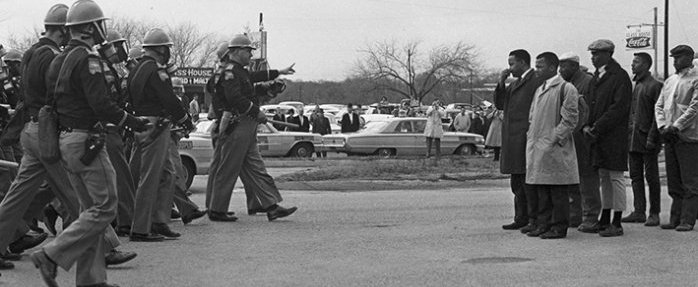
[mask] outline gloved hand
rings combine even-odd
[[[672,144],[678,142],[679,138],[679,131],[677,127],[673,126],[669,126],[662,129],[660,129],[660,133],[662,136],[665,142]]]
[[[183,128],[185,129],[187,134],[190,132],[195,130],[195,127],[191,119],[187,118],[182,124]]]
[[[137,117],[129,115],[126,120],[125,122],[125,126],[135,132],[143,132],[147,130],[152,124],[145,118]]]

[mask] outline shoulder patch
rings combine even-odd
[[[226,80],[231,80],[235,78],[234,75],[235,74],[231,71],[225,71],[224,78]]]
[[[97,58],[93,57],[89,57],[88,60],[88,67],[90,74],[93,74],[102,73],[102,65],[101,61]]]
[[[158,74],[160,78],[163,81],[167,81],[165,80],[169,79],[169,76],[165,70],[158,70]]]

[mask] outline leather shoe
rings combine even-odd
[[[151,234],[131,233],[130,237],[130,241],[135,242],[159,242],[164,240],[165,238],[164,236],[157,234],[149,233]]]
[[[124,252],[114,249],[110,251],[105,255],[105,262],[107,266],[114,265],[118,265],[129,261],[133,259],[137,256],[137,253],[133,252]]]
[[[278,205],[276,205],[276,207],[271,210],[267,212],[267,215],[268,221],[272,221],[276,219],[285,217],[290,215],[294,213],[297,209],[297,207],[285,208]]]
[[[659,226],[660,220],[659,215],[657,214],[650,214],[647,219],[644,225],[647,226]]]
[[[256,215],[258,213],[267,213],[268,211],[268,209],[262,208],[256,208],[254,209],[248,209],[248,215]]]
[[[50,287],[59,287],[55,279],[57,274],[57,270],[56,265],[47,255],[42,249],[31,254],[30,257],[35,267],[39,269],[42,278],[45,284]]]
[[[129,236],[131,232],[131,227],[129,226],[118,226],[115,230],[117,236],[124,237]]]
[[[151,232],[155,234],[159,234],[165,236],[166,238],[164,239],[173,238],[177,238],[181,236],[181,234],[176,232],[172,231],[167,224],[163,223],[153,223],[151,227]]]
[[[527,225],[520,229],[521,233],[526,234],[537,229],[537,226],[535,224],[531,223],[527,224]]]
[[[679,224],[677,223],[668,223],[667,224],[663,224],[659,227],[662,229],[667,230],[672,230],[676,228]]]
[[[13,261],[17,261],[21,260],[22,255],[20,254],[10,252],[9,249],[6,249],[6,252],[2,253],[0,253],[0,259]]]
[[[196,209],[198,210],[194,210],[191,214],[182,216],[182,220],[183,224],[187,224],[191,222],[196,219],[198,219],[202,217],[207,214],[207,211],[203,211]]]
[[[14,264],[12,262],[6,261],[2,259],[0,259],[0,270],[5,270],[12,269],[14,268]]]
[[[56,235],[57,231],[55,227],[56,222],[59,215],[53,206],[49,204],[43,208],[42,212],[44,216],[43,220],[44,224],[48,230],[52,235]]]
[[[517,230],[527,225],[529,223],[521,222],[516,222],[516,221],[510,224],[502,225],[503,230]]]
[[[24,235],[19,239],[9,245],[9,251],[12,253],[16,253],[20,254],[26,250],[37,246],[47,239],[48,235],[47,233],[42,233],[35,236],[28,235]]]
[[[209,220],[213,221],[224,222],[233,222],[237,221],[238,218],[232,215],[228,215],[228,213],[224,212],[219,212],[209,211],[208,214]]]
[[[181,218],[181,215],[177,210],[173,209],[171,211],[171,219],[177,219]]]
[[[564,232],[554,229],[552,229],[540,235],[539,237],[543,239],[558,239],[565,238],[566,236],[566,232]]]
[[[631,213],[628,216],[621,218],[621,222],[628,223],[644,223],[646,220],[645,214],[640,212],[635,212],[635,211]]]
[[[534,230],[527,233],[527,236],[532,237],[537,237],[549,231],[543,228],[538,228]]]
[[[616,226],[612,224],[602,230],[598,232],[601,237],[612,237],[621,236],[625,233],[623,233],[623,228],[621,227],[616,227]]]
[[[601,226],[599,222],[593,223],[583,222],[577,229],[578,229],[578,231],[586,233],[597,233],[601,230]]]
[[[693,230],[693,225],[688,224],[684,223],[679,225],[675,228],[676,231],[683,232],[689,231]]]

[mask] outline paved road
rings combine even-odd
[[[125,240],[122,249],[139,252],[139,258],[122,266],[109,269],[110,282],[126,286],[695,286],[698,276],[695,270],[698,232],[681,233],[625,224],[625,236],[618,238],[603,238],[570,230],[568,239],[549,241],[524,236],[517,231],[504,231],[499,227],[509,221],[512,210],[511,196],[504,182],[481,184],[461,189],[435,190],[340,192],[284,191],[285,205],[299,205],[300,211],[291,217],[271,223],[263,216],[242,215],[237,223],[215,223],[202,219],[186,226],[177,221],[172,224],[174,229],[183,233],[182,239],[158,243],[131,243]],[[25,257],[13,271],[4,271],[0,281],[0,286],[41,286],[37,272]],[[232,212],[245,213],[244,193],[236,191],[231,207]],[[74,286],[72,272],[59,271],[60,286]],[[669,200],[664,194],[662,220],[666,221]],[[205,178],[196,178],[195,191],[202,190]],[[192,198],[199,203],[203,202],[203,195],[197,191]]]

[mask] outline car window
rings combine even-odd
[[[398,123],[395,128],[394,133],[411,133],[413,132],[412,127],[412,125],[410,121],[402,121]]]
[[[426,125],[426,121],[421,120],[419,121],[413,121],[414,128],[414,132],[417,133],[424,133],[424,132]]]
[[[259,124],[257,127],[257,133],[260,134],[267,134],[271,133],[271,131],[267,125],[265,124]]]

